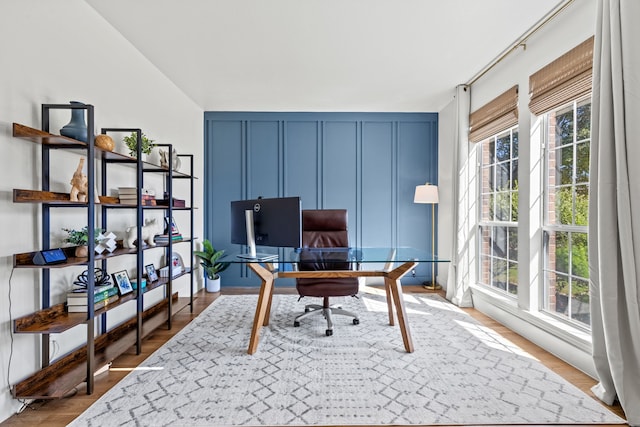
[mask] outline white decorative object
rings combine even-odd
[[[173,167],[171,168],[175,171],[178,171],[181,165],[180,159],[175,148],[172,151],[172,161]],[[160,157],[161,167],[169,169],[168,162],[168,150],[159,150]]]
[[[163,229],[163,224],[158,223],[158,221],[154,218],[145,220],[145,224],[142,228],[142,240],[147,243],[151,247],[155,247],[154,237],[157,235],[162,233]],[[133,226],[126,229],[126,236],[122,243],[125,248],[135,248],[134,242],[137,240],[137,226]]]
[[[111,232],[103,232],[105,233],[100,233],[97,239],[98,243],[96,244],[95,249],[96,253],[100,254],[107,250],[110,254],[115,250],[117,245],[116,242],[116,235]]]
[[[167,266],[160,268],[158,271],[160,275],[160,277],[167,278],[169,277],[169,267]],[[181,274],[181,271],[178,271],[174,269],[175,270],[172,270],[173,277],[175,277]]]

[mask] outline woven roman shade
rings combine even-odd
[[[530,76],[529,80],[530,98],[529,109],[536,115],[542,114],[591,92],[592,88],[593,48],[595,38],[591,37]]]
[[[502,131],[518,124],[518,86],[516,85],[483,106],[470,115],[470,127],[469,140],[472,142],[479,142]]]

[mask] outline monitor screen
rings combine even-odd
[[[255,246],[288,247],[297,248],[301,246],[301,202],[300,197],[286,197],[284,198],[264,198],[236,201],[231,201],[231,243],[247,245],[246,216],[245,211],[250,210],[253,214]]]

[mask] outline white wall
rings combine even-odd
[[[0,239],[0,385],[0,422],[15,413],[23,405],[11,397],[9,387],[37,370],[40,365],[40,336],[16,334],[11,345],[12,319],[32,312],[39,307],[40,270],[22,269],[12,270],[12,254],[37,250],[40,246],[40,205],[12,203],[12,189],[40,189],[40,147],[36,144],[12,137],[12,121],[38,128],[40,124],[40,104],[45,103],[65,103],[73,99],[95,105],[96,130],[102,127],[131,127],[140,128],[159,143],[173,143],[179,152],[195,154],[195,175],[202,178],[203,128],[203,111],[179,90],[100,16],[82,0],[55,2],[43,0],[2,0],[0,6],[0,143],[3,148],[0,158],[0,221],[4,226],[4,238]],[[78,155],[56,154],[52,175],[52,191],[69,192],[68,182],[78,162]],[[62,213],[54,212],[52,231],[54,240],[63,238],[61,227],[75,227],[87,216],[78,214],[78,210],[66,209]],[[61,302],[65,291],[82,269],[64,269],[52,283],[53,303]],[[57,358],[79,337],[84,338],[84,332],[77,328],[60,336],[52,336]],[[114,214],[113,231],[118,234],[134,220],[123,212],[120,217]],[[131,185],[130,171],[124,170],[115,178],[110,178],[110,188],[120,184]],[[53,133],[69,121],[70,112],[64,111],[56,115],[52,128]],[[119,257],[113,268],[121,267],[133,272],[133,257]],[[201,179],[196,181],[194,205],[202,207]],[[202,208],[196,212],[195,236],[202,236]],[[144,185],[162,191],[161,179],[149,180]],[[144,260],[160,265],[160,255],[150,255],[158,258]],[[117,141],[116,151],[126,152],[122,142]],[[178,284],[182,294],[187,290],[186,281]]]
[[[519,48],[471,86],[471,111],[474,111],[515,84],[519,84],[519,183],[520,193],[518,245],[519,253],[519,293],[517,301],[501,297],[482,286],[475,286],[475,280],[468,281],[473,287],[473,301],[476,308],[587,373],[593,376],[594,372],[590,352],[590,338],[588,333],[551,322],[534,312],[538,305],[539,287],[543,279],[539,274],[542,257],[542,238],[540,232],[540,220],[543,207],[540,195],[540,187],[542,168],[542,152],[539,140],[539,122],[528,110],[529,76],[542,67],[593,35],[595,27],[595,0],[575,1],[564,11],[527,41],[526,48]],[[455,115],[449,113],[450,105],[440,113],[440,146],[442,150],[444,130],[455,128]],[[469,144],[468,165],[477,165],[474,144]],[[467,181],[459,183],[461,188],[471,188],[478,185],[473,173]],[[471,269],[477,271],[477,263],[473,254],[478,250],[472,246],[469,250],[469,258],[474,260]],[[441,151],[440,170],[441,182],[446,163],[442,158],[444,151]],[[477,227],[477,214],[471,213],[467,219]],[[442,239],[448,236],[441,232],[439,246],[443,246]],[[472,206],[475,200],[470,197],[466,202]]]

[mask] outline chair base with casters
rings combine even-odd
[[[327,337],[333,335],[333,328],[332,315],[341,315],[348,316],[353,318],[352,322],[355,326],[359,324],[359,318],[355,313],[342,309],[342,307],[338,305],[329,305],[329,297],[323,297],[323,305],[315,304],[309,304],[305,306],[305,312],[297,316],[294,321],[294,327],[300,327],[300,320],[308,317],[312,315],[321,314],[324,316],[327,321],[327,328],[325,332]]]

